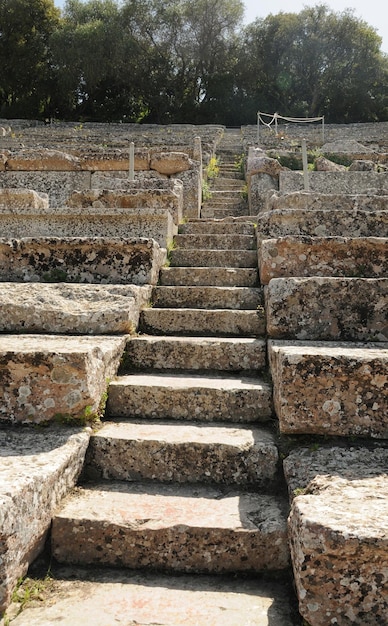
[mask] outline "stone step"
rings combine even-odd
[[[341,436],[357,436],[383,439],[388,437],[388,427],[386,417],[388,410],[388,380],[387,376],[388,354],[388,343],[312,342],[272,340],[269,344],[269,358],[274,388],[274,402],[281,432],[287,434],[307,434]]]
[[[261,288],[238,287],[189,286],[158,286],[153,288],[152,293],[152,305],[157,308],[174,308],[217,309],[236,309],[243,310],[256,309],[264,305],[263,292]]]
[[[201,219],[197,220],[190,220],[189,222],[179,225],[179,234],[185,235],[204,234],[204,235],[211,234],[224,235],[222,234],[246,235],[251,236],[255,235],[254,219],[250,218],[251,221],[244,222],[239,220],[224,221],[206,220]]]
[[[210,186],[211,190],[221,191],[224,190],[239,190],[244,187],[245,181],[231,176],[226,172],[222,172],[220,175],[210,181]]]
[[[176,337],[139,335],[128,339],[123,363],[120,372],[124,373],[136,369],[177,370],[175,369],[194,370],[252,371],[265,369],[266,364],[266,343],[265,339],[245,338]]]
[[[256,241],[256,237],[252,235],[226,234],[204,234],[179,234],[174,237],[174,243],[177,248],[182,249],[209,249],[214,250],[218,249],[223,250],[253,250],[257,248]]]
[[[264,240],[260,244],[258,252],[261,283],[266,284],[273,278],[288,277],[323,276],[377,278],[387,276],[388,272],[387,238],[373,237],[350,238],[344,237],[322,237],[290,236],[281,238]]]
[[[268,431],[255,427],[227,424],[180,424],[163,421],[125,421],[105,423],[102,428],[91,436],[84,472],[84,478],[95,480],[155,481],[164,482],[239,485],[254,485],[268,488],[276,480],[278,472],[278,451],[273,437]]]
[[[81,334],[88,335],[130,333],[135,331],[138,325],[139,311],[150,300],[152,287],[148,285],[141,286],[129,285],[111,285],[56,283],[45,284],[41,283],[12,283],[2,282],[0,293],[0,332],[67,334]]]
[[[256,250],[249,251],[245,250],[188,250],[174,249],[170,255],[170,262],[172,267],[214,267],[237,268],[245,267],[246,268],[256,268],[258,263]]]
[[[66,282],[89,283],[132,284],[156,284],[160,267],[164,264],[166,257],[166,250],[161,248],[153,239],[137,238],[83,237],[44,237],[34,238],[27,237],[20,239],[0,239],[0,281],[17,282]]]
[[[259,239],[271,239],[290,235],[294,236],[345,237],[388,237],[388,211],[381,211],[343,210],[327,208],[323,210],[299,209],[277,210],[257,215],[257,231]]]
[[[388,329],[386,308],[388,300],[388,278],[351,278],[312,277],[308,278],[279,278],[271,280],[265,290],[265,296],[267,320],[267,334],[273,338],[339,341],[388,341]]]
[[[61,565],[51,562],[50,572],[56,586],[46,585],[44,593],[39,595],[39,602],[26,603],[16,618],[12,618],[12,626],[51,626],[60,622],[61,626],[107,626],[122,622],[123,615],[130,617],[132,624],[158,624],[180,626],[198,626],[204,624],[211,626],[240,626],[244,624],[252,626],[295,626],[295,599],[291,581],[286,574],[279,579],[244,574],[237,576],[231,575],[165,574],[92,566],[92,568]],[[38,589],[43,580],[30,571],[27,583]]]
[[[139,327],[140,331],[148,334],[161,335],[217,336],[235,337],[239,336],[248,337],[256,337],[265,335],[265,315],[263,309],[255,310],[249,310],[217,309],[213,310],[201,309],[167,309],[147,308],[140,312]]]
[[[224,176],[228,178],[238,180],[244,182],[245,182],[244,175],[239,171],[236,168],[233,164],[228,165],[226,164],[221,164],[219,167],[219,174],[220,176]]]
[[[282,499],[255,493],[226,493],[213,487],[177,485],[128,484],[121,481],[92,485],[78,491],[54,517],[51,538],[53,557],[61,563],[100,564],[137,569],[191,572],[256,572],[285,569],[288,564],[286,517]]]
[[[269,420],[271,414],[271,387],[258,377],[247,376],[243,377],[223,374],[196,375],[191,372],[167,373],[145,373],[119,376],[109,384],[107,407],[107,415],[113,417],[184,420],[249,422]]]
[[[0,335],[1,384],[0,389],[0,423],[43,423],[53,421],[87,421],[100,413],[102,399],[106,392],[106,381],[114,376],[117,371],[125,346],[125,337],[84,337],[41,335]]]
[[[245,201],[243,201],[239,204],[234,206],[230,206],[230,208],[219,208],[216,206],[202,206],[201,213],[201,217],[207,219],[216,219],[223,220],[224,218],[245,216],[247,213],[247,206]]]
[[[254,268],[232,268],[200,267],[196,268],[180,267],[169,267],[160,269],[159,284],[164,285],[182,285],[190,286],[190,285],[242,287],[254,287],[258,285],[258,271]]]

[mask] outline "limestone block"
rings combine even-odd
[[[25,189],[3,188],[0,191],[0,209],[4,208],[9,210],[11,212],[17,212],[22,209],[28,208],[35,209],[48,209],[49,203],[48,194]]]
[[[352,172],[348,171],[344,172],[318,172],[314,171],[309,173],[309,189],[313,192],[341,194],[362,194],[374,192],[386,192],[388,189],[388,172]],[[303,172],[284,171],[279,173],[279,190],[282,192],[299,191],[304,188]]]
[[[153,239],[138,238],[134,239],[97,237],[93,238],[56,238],[46,238],[0,239],[0,280],[10,282],[20,281],[27,282],[67,282],[144,285],[157,283],[160,267],[165,263],[166,253]]]
[[[293,494],[301,492],[293,501],[289,522],[289,530],[291,553],[300,612],[311,626],[359,624],[370,626],[385,624],[388,610],[388,481],[386,472],[388,465],[388,451],[384,449],[371,450],[355,447],[349,449],[339,448],[326,448],[315,451],[300,449],[293,451],[284,463],[287,483]]]
[[[311,277],[309,278],[284,278],[272,279],[265,289],[265,298],[268,335],[273,338],[282,338],[303,340],[356,341],[388,341],[388,322],[386,309],[388,300],[388,278],[375,279],[353,278]]]
[[[85,208],[55,207],[48,210],[33,211],[29,211],[23,208],[16,213],[11,213],[0,208],[0,231],[3,237],[19,238],[26,237],[113,237],[134,238],[145,237],[154,239],[162,248],[167,248],[178,229],[169,210],[162,209],[147,208],[123,209],[119,208],[111,209],[89,207]]]
[[[155,172],[151,172],[136,173],[134,181],[129,181],[127,172],[107,172],[101,173],[96,171],[91,178],[92,183],[91,188],[96,189],[115,190],[120,189],[128,191],[140,191],[160,189],[169,190],[179,196],[183,194],[183,185],[181,180],[174,178],[169,178],[159,175]]]
[[[251,175],[256,174],[263,173],[275,178],[279,177],[279,172],[283,171],[288,169],[279,164],[278,160],[261,153],[257,154],[255,150],[255,154],[250,158],[248,158],[247,165],[247,173]]]
[[[295,209],[306,210],[336,210],[351,211],[355,210],[370,211],[382,211],[387,209],[387,201],[385,197],[380,195],[366,194],[330,194],[314,192],[297,191],[295,192],[274,192],[267,196],[267,200],[265,208],[266,211]]]
[[[40,148],[38,149],[24,149],[17,152],[11,152],[7,158],[6,167],[7,171],[72,171],[80,169],[80,163],[78,158],[70,154],[57,150]]]
[[[250,215],[254,215],[264,210],[266,205],[266,198],[269,191],[278,191],[278,180],[266,173],[247,174],[248,193],[249,199],[249,209]]]
[[[80,150],[77,155],[82,169],[93,171],[129,171],[129,142],[128,149],[96,149]],[[144,149],[136,149],[134,155],[134,167],[135,171],[142,171],[150,169],[150,155],[148,150]]]
[[[138,324],[140,309],[147,304],[151,295],[151,286],[138,287],[133,285],[82,285],[76,284],[8,283],[1,283],[0,300],[0,331],[4,332],[82,334],[113,334],[134,332]]]
[[[263,240],[258,249],[260,277],[262,284],[267,284],[272,278],[287,277],[322,276],[353,277],[383,277],[388,275],[388,257],[387,253],[388,243],[387,238],[369,237],[352,238],[344,237],[324,237],[290,236]]]
[[[107,380],[116,374],[125,344],[125,337],[80,337],[44,335],[0,335],[0,342],[0,423],[44,423],[59,419],[74,420],[91,418],[99,413],[101,400],[106,390]]]
[[[5,171],[7,159],[9,155],[9,151],[5,150],[1,150],[3,151],[0,151],[0,171]]]
[[[334,172],[339,171],[345,171],[348,169],[343,165],[338,164],[333,161],[322,156],[315,159],[315,170],[318,171],[330,171]]]
[[[177,174],[191,169],[191,161],[188,155],[182,152],[151,152],[150,163],[150,168],[162,174],[168,175]]]
[[[48,193],[49,199],[49,203],[51,207],[64,206],[67,199],[73,191],[78,190],[89,189],[91,185],[91,173],[86,171],[12,171],[0,172],[0,186],[10,188],[24,188],[38,192]]]
[[[157,189],[112,190],[106,189],[94,189],[73,192],[67,201],[66,205],[75,208],[91,207],[100,208],[106,207],[110,208],[114,207],[123,208],[143,208],[164,209],[170,212],[176,225],[182,220],[183,191],[178,195],[168,189]]]
[[[387,374],[388,354],[388,343],[361,343],[278,341],[271,340],[269,344],[269,358],[274,387],[274,403],[281,431],[286,434],[311,434],[341,436],[365,436],[385,439],[388,435],[388,427],[386,417],[388,409],[388,378]]]
[[[202,198],[202,181],[201,170],[197,167],[193,167],[190,169],[172,175],[173,179],[181,181],[183,185],[183,202],[182,217],[187,219],[200,217]]]
[[[354,160],[350,166],[349,167],[349,171],[378,171],[377,166],[374,162],[375,161],[367,160]]]
[[[366,154],[374,151],[354,139],[345,139],[341,138],[330,142],[325,143],[321,148],[322,153],[350,154],[355,153],[361,153]]]
[[[1,530],[0,555],[0,617],[10,600],[11,593],[19,578],[25,575],[30,564],[43,549],[53,514],[64,496],[74,487],[83,466],[84,458],[90,435],[86,430],[71,428],[54,428],[50,427],[43,432],[27,430],[0,430],[0,526]]]
[[[314,210],[298,209],[278,209],[259,214],[257,218],[257,234],[258,240],[282,237],[289,235],[297,236],[302,235],[324,237],[388,237],[388,210],[374,211],[332,209],[328,208],[324,210],[318,209]]]

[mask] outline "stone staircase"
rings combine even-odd
[[[230,129],[226,129],[217,148],[217,155],[219,171],[218,175],[212,179],[209,187],[210,197],[202,203],[201,218],[214,218],[221,219],[231,216],[243,216],[248,214],[248,206],[246,196],[246,186],[244,174],[242,170],[242,159],[243,149],[240,130]]]

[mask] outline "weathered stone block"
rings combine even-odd
[[[0,298],[0,332],[75,334],[113,334],[134,332],[138,324],[140,310],[150,300],[152,286],[116,285],[97,285],[25,283],[1,283]]]
[[[22,209],[26,208],[39,209],[47,209],[49,206],[48,195],[44,193],[38,193],[32,190],[5,188],[0,189],[0,208],[3,208],[11,212],[17,212]]]
[[[12,152],[8,155],[5,168],[9,171],[72,171],[81,169],[79,159],[73,155],[57,150],[40,148],[38,149],[26,149],[16,152]]]
[[[69,198],[66,203],[68,207],[77,208],[91,207],[98,208],[124,208],[164,209],[170,212],[176,225],[182,220],[183,193],[179,196],[172,191],[167,189],[149,189],[123,190],[102,190],[92,189],[80,192],[76,191]]]
[[[263,240],[259,246],[258,251],[260,276],[262,284],[267,284],[272,278],[287,277],[322,276],[347,277],[365,277],[376,278],[388,276],[388,238],[366,237],[361,238],[330,237],[288,236],[279,238]]]
[[[277,191],[279,188],[278,179],[266,173],[258,173],[247,176],[249,201],[249,212],[251,216],[261,212],[265,208],[267,195],[271,191]]]
[[[16,213],[0,207],[0,231],[3,237],[19,238],[28,237],[81,237],[136,238],[145,237],[156,241],[161,248],[167,248],[177,230],[169,210],[152,208],[107,208],[89,207],[83,208],[61,207],[53,207],[49,209],[38,209],[19,208]]]
[[[43,335],[0,335],[0,423],[36,423],[47,422],[57,419],[85,419],[99,413],[102,396],[106,391],[107,380],[116,374],[125,344],[125,337],[74,337]]]
[[[93,171],[129,171],[129,144],[127,149],[98,149],[96,148],[82,149],[76,152],[80,163],[81,169]],[[145,171],[150,169],[150,155],[148,150],[144,149],[136,149],[134,156],[134,167],[135,171]]]
[[[0,239],[0,280],[8,282],[22,281],[29,282],[67,282],[125,284],[154,284],[158,281],[159,270],[166,257],[166,252],[154,240],[142,238],[134,239],[108,238],[64,238],[46,238]]]
[[[47,193],[49,197],[49,203],[51,207],[64,206],[67,199],[73,191],[78,190],[89,189],[91,185],[91,173],[86,171],[8,171],[0,172],[0,186],[10,188],[25,188],[39,192]]]
[[[290,545],[300,612],[311,626],[325,626],[329,624],[374,626],[385,623],[388,610],[388,597],[386,591],[388,584],[388,481],[386,472],[388,465],[388,449],[371,450],[353,447],[351,449],[335,448],[326,448],[315,451],[301,449],[293,451],[284,463],[286,479],[293,496],[299,493],[293,502],[289,519]]]
[[[386,192],[388,189],[388,172],[383,172],[379,173],[373,172],[315,172],[308,173],[309,183],[309,189],[313,192],[341,194],[362,194],[374,192]],[[279,173],[279,190],[283,192],[298,191],[304,188],[303,172],[287,171]]]
[[[257,234],[258,240],[282,237],[289,235],[296,236],[302,235],[324,237],[388,237],[388,211],[368,211],[356,210],[350,211],[338,209],[334,210],[329,209],[325,210],[283,209],[275,210],[259,214],[257,218]]]
[[[183,184],[183,218],[196,218],[200,217],[202,198],[202,177],[200,167],[192,167],[191,169],[172,175],[173,179],[180,180]]]
[[[270,337],[275,338],[340,341],[388,341],[388,323],[386,307],[388,300],[388,278],[375,279],[353,278],[311,277],[309,278],[280,278],[271,280],[265,290],[265,299],[267,319],[267,332]]]
[[[388,426],[386,418],[388,408],[388,343],[354,343],[279,341],[270,341],[268,347],[270,365],[274,387],[274,404],[282,433],[330,435],[337,436],[365,436],[377,438],[388,438]]]
[[[298,191],[294,192],[274,192],[268,194],[264,211],[297,209],[304,210],[332,210],[352,211],[356,210],[363,211],[382,211],[387,210],[387,201],[386,197],[382,195],[364,194],[334,194],[313,192]]]
[[[80,429],[58,429],[49,428],[44,431],[18,430],[0,430],[0,537],[0,617],[10,601],[11,594],[19,578],[25,575],[30,564],[43,549],[53,514],[64,496],[74,487],[82,468],[90,433]]]
[[[150,163],[150,168],[157,171],[162,174],[169,175],[177,174],[191,169],[191,161],[188,155],[182,152],[151,152]]]

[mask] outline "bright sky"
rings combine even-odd
[[[326,4],[331,9],[336,12],[341,12],[346,9],[354,9],[355,16],[365,21],[376,30],[383,40],[382,45],[382,50],[388,54],[388,2],[384,0],[271,0],[271,2],[256,0],[243,0],[246,8],[245,15],[245,22],[249,23],[254,21],[256,17],[266,17],[269,13],[276,14],[282,11],[283,12],[299,13],[305,6],[315,6],[318,4]],[[65,0],[54,0],[56,6],[61,7],[65,4]]]

